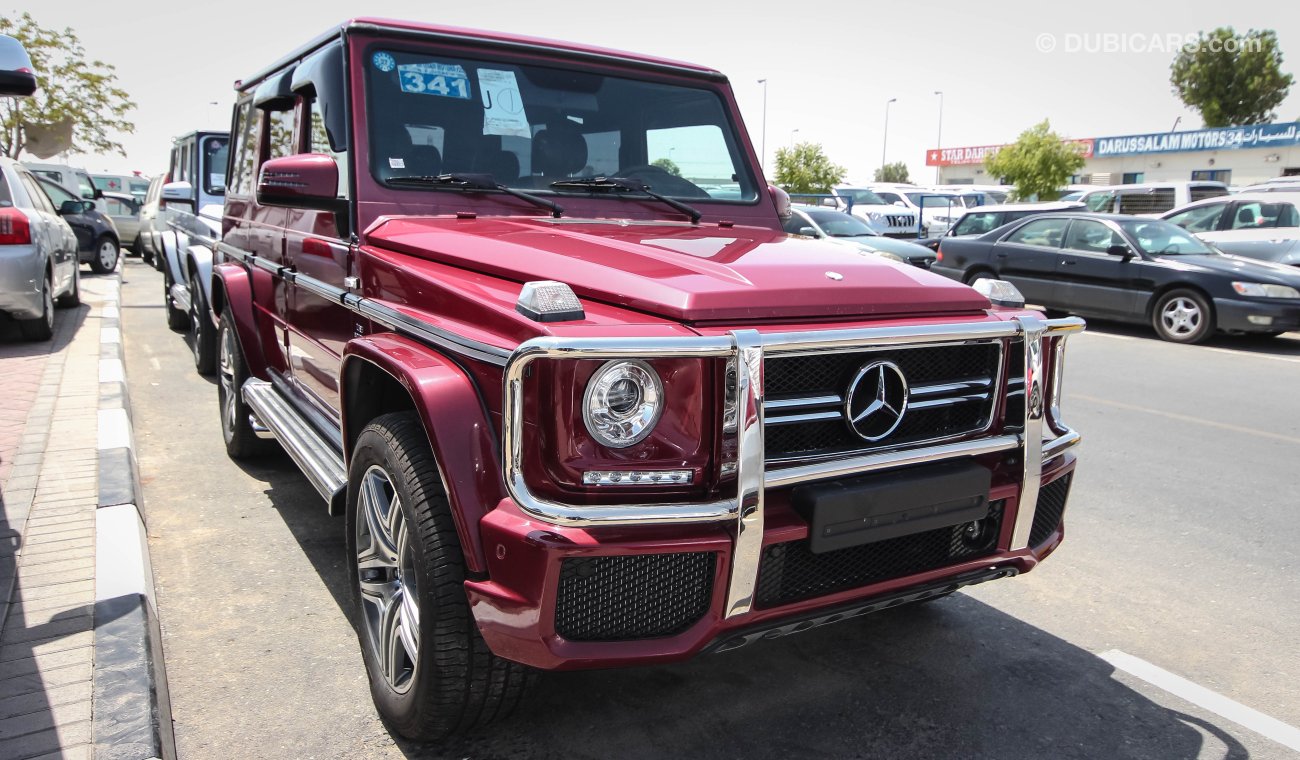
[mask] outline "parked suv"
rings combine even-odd
[[[255,457],[270,436],[281,442],[334,512],[346,514],[347,560],[363,657],[378,711],[398,733],[421,740],[472,727],[512,708],[535,669],[558,670],[669,662],[737,647],[1030,570],[1059,544],[1078,437],[1057,414],[1064,338],[1084,325],[1024,310],[1008,283],[982,282],[978,288],[782,230],[786,196],[766,185],[725,76],[694,65],[560,42],[361,18],[243,79],[237,92],[230,172],[210,301],[218,323],[220,420],[228,453]],[[673,152],[692,157],[679,176],[654,165]]]
[[[219,236],[228,165],[229,133],[198,131],[176,138],[171,149],[169,168],[163,183],[150,188],[141,217],[142,233],[151,241],[148,245],[164,274],[164,304],[168,326],[174,329],[186,329],[197,371],[207,376],[216,370],[216,332],[209,316],[210,290],[213,249],[206,241]]]

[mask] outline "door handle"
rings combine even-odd
[[[999,252],[1000,253],[995,253],[995,258],[1001,259],[1005,259],[1009,257],[1007,253]]]
[[[1071,260],[1067,259],[1062,262],[1063,266],[1073,266],[1077,264],[1077,260]]]

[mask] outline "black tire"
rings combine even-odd
[[[53,288],[51,277],[48,273],[43,282],[42,297],[43,312],[41,316],[31,319],[24,319],[18,320],[20,331],[24,339],[30,341],[46,341],[53,337],[54,305],[51,295]]]
[[[163,286],[166,317],[168,328],[175,331],[186,331],[189,327],[189,316],[187,312],[176,307],[171,295],[171,288],[173,284],[170,277],[164,271],[164,281]]]
[[[74,267],[72,287],[68,292],[58,297],[56,303],[59,308],[74,308],[81,304],[79,287],[80,273],[80,265]]]
[[[212,322],[198,278],[192,275],[189,282],[191,303],[188,318],[190,329],[190,338],[196,371],[201,375],[208,376],[216,371],[216,329]]]
[[[976,268],[967,272],[963,277],[962,282],[971,286],[977,279],[988,277],[987,278],[997,279],[997,275],[991,270],[984,268]]]
[[[257,437],[249,421],[252,411],[243,399],[241,390],[249,375],[232,317],[227,309],[222,314],[217,332],[218,352],[218,396],[223,438],[228,455],[233,459],[244,459],[264,454],[270,450],[272,441]]]
[[[121,253],[116,240],[105,234],[97,239],[94,246],[94,255],[90,262],[91,270],[98,274],[109,274],[116,268]],[[110,255],[109,250],[110,246],[112,250]]]
[[[1215,316],[1211,305],[1206,297],[1197,291],[1189,289],[1173,289],[1160,296],[1152,310],[1151,321],[1156,333],[1164,340],[1177,343],[1190,344],[1202,343],[1215,333]]]
[[[463,557],[446,494],[422,425],[413,413],[389,413],[372,420],[358,436],[352,457],[347,495],[347,535],[349,575],[358,623],[358,633],[373,698],[381,716],[400,736],[427,742],[482,726],[507,715],[520,703],[533,677],[533,670],[494,655],[483,640],[472,617],[464,589]],[[386,675],[373,641],[374,616],[398,603],[385,606],[376,589],[383,588],[401,600],[415,599],[418,604],[416,658],[401,653],[395,660],[392,677]],[[362,485],[378,481],[384,484],[383,498],[367,500],[371,504],[381,504],[395,494],[400,503],[400,540],[392,540],[391,568],[359,567],[360,528],[368,533],[365,546],[374,547],[368,521],[360,514]],[[372,591],[362,595],[361,573],[367,572]],[[404,605],[393,613],[403,622],[409,620]],[[410,653],[409,647],[402,638],[402,653]],[[400,637],[397,624],[391,636]]]

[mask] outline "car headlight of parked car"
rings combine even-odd
[[[874,221],[879,221],[884,216],[882,212],[876,211],[872,211],[867,214],[868,218]]]
[[[1300,291],[1293,287],[1281,285],[1245,282],[1233,282],[1232,286],[1237,293],[1245,296],[1271,298],[1300,299]]]
[[[906,259],[894,253],[877,249],[874,249],[869,252],[873,255],[899,263],[908,263]]]
[[[606,363],[591,377],[584,395],[583,412],[586,428],[597,441],[610,448],[625,448],[644,440],[654,428],[663,410],[663,386],[657,373],[646,362],[617,360]]]

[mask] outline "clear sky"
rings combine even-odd
[[[938,144],[940,90],[943,94],[942,146],[1001,144],[1044,117],[1065,137],[1089,137],[1164,131],[1181,116],[1180,130],[1202,125],[1172,94],[1167,75],[1177,38],[1221,25],[1277,30],[1285,57],[1284,67],[1300,79],[1300,9],[1290,3],[1159,2],[1089,5],[1035,2],[825,2],[799,3],[656,0],[632,3],[603,0],[492,0],[463,3],[394,0],[293,2],[95,2],[67,0],[28,8],[42,26],[74,27],[90,56],[116,64],[121,84],[135,100],[135,133],[121,137],[127,156],[72,156],[90,171],[163,171],[171,137],[198,128],[227,128],[233,83],[349,16],[364,15],[422,20],[596,44],[710,65],[729,75],[756,147],[763,137],[763,78],[768,79],[766,133],[769,175],[773,151],[795,139],[819,142],[853,181],[868,181],[881,159],[886,100],[898,98],[889,110],[888,161],[907,161],[914,181],[932,181],[934,169],[924,166],[925,150]],[[1282,121],[1300,120],[1300,83],[1277,113]]]

